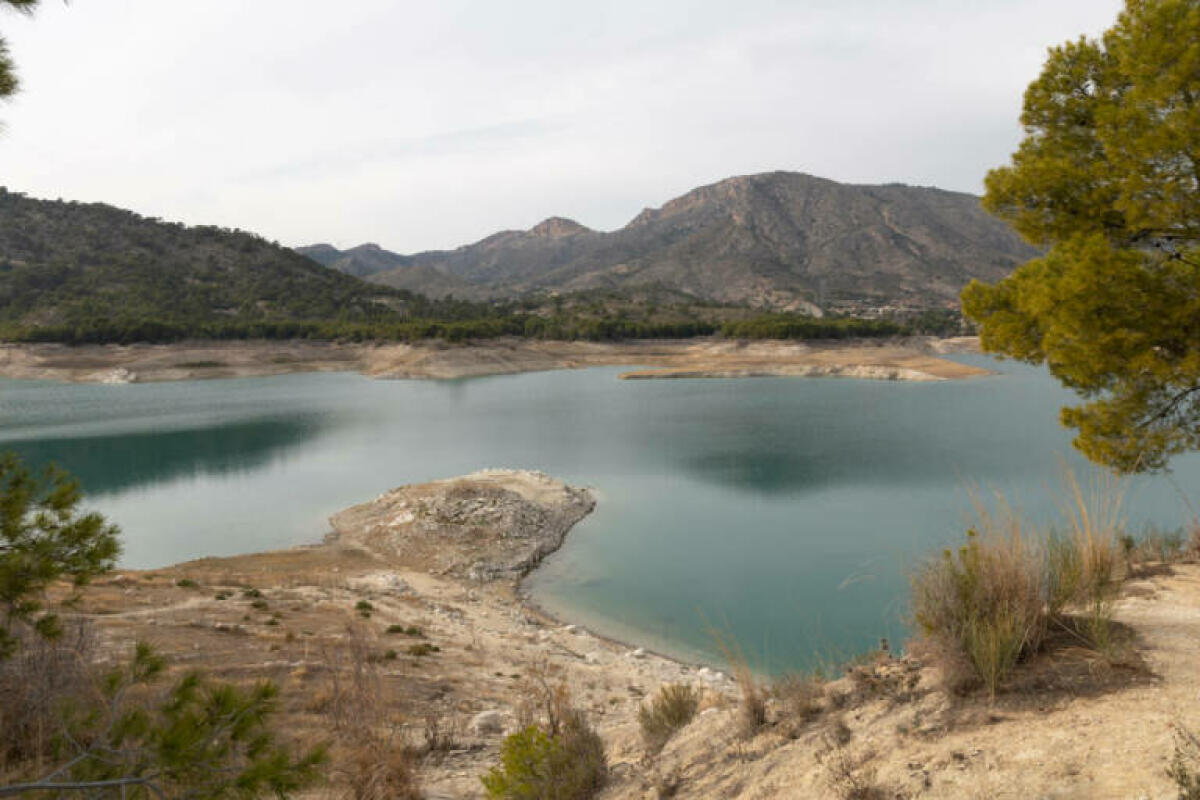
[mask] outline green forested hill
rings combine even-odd
[[[315,322],[324,325],[395,322],[430,313],[430,304],[417,295],[373,285],[326,268],[286,248],[245,232],[213,227],[191,227],[144,217],[108,205],[36,200],[0,188],[0,331],[5,338],[98,341],[179,338],[183,336],[284,336],[309,334]]]

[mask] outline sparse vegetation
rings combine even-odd
[[[434,653],[440,652],[440,648],[436,645],[426,642],[422,642],[408,647],[406,651],[409,655],[420,657],[428,656]]]
[[[349,786],[349,796],[355,800],[422,800],[423,796],[417,779],[415,759],[412,748],[405,744],[378,737],[369,737],[355,743],[342,759],[344,766],[342,771]]]
[[[373,604],[366,600],[359,600],[355,605],[355,609],[359,615],[365,618],[369,618],[374,610]]]
[[[1178,800],[1200,800],[1200,738],[1182,725],[1176,724],[1174,728],[1174,750],[1167,774],[1175,784],[1178,791]]]
[[[182,578],[177,580],[175,585],[180,588],[191,589],[195,589],[199,588],[197,583],[195,580],[188,578]]]
[[[1050,629],[1077,632],[1081,644],[1111,656],[1111,607],[1119,582],[1119,495],[1103,488],[1086,495],[1069,475],[1067,500],[1064,506],[1070,530],[1066,535],[1034,528],[1000,497],[999,509],[993,512],[976,502],[977,525],[968,531],[966,542],[955,552],[948,550],[919,569],[912,580],[912,601],[915,620],[952,686],[962,690],[981,683],[992,698],[1019,663],[1038,653]],[[1082,624],[1068,624],[1069,611],[1082,612]]]
[[[891,800],[897,795],[878,783],[876,779],[876,770],[871,763],[875,754],[868,752],[853,754],[838,742],[827,742],[827,748],[818,758],[824,770],[826,787],[840,800]]]
[[[585,800],[597,796],[607,780],[607,763],[602,740],[590,726],[581,711],[571,709],[559,723],[557,732],[551,732],[539,725],[531,725],[505,739],[501,747],[500,764],[480,779],[489,796],[502,800],[543,800],[550,797],[559,800]]]
[[[391,624],[386,629],[386,634],[403,635],[413,637],[421,637],[424,635],[421,628],[413,625],[406,626],[401,624]]]
[[[638,719],[644,746],[649,753],[658,753],[676,732],[688,724],[695,715],[699,705],[700,695],[698,690],[686,684],[669,684],[662,687],[649,703],[642,704],[639,709]]]
[[[780,711],[780,720],[785,726],[787,735],[792,736],[796,735],[802,727],[818,717],[825,709],[824,699],[825,689],[822,681],[815,675],[787,675],[775,680],[771,686],[771,694],[775,700]]]

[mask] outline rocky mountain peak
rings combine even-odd
[[[590,229],[573,220],[563,217],[553,216],[542,221],[529,230],[529,234],[545,238],[558,238],[591,232]]]

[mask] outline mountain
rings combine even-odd
[[[652,286],[686,292],[707,300],[780,308],[806,307],[810,303],[833,309],[896,304],[931,307],[955,304],[959,290],[974,277],[994,282],[1037,253],[1001,222],[987,215],[974,195],[906,185],[848,185],[799,173],[774,172],[732,178],[693,190],[655,209],[646,209],[624,227],[610,232],[594,231],[571,220],[553,217],[526,231],[504,231],[454,250],[398,255],[375,247],[370,259],[354,255],[363,248],[355,248],[326,263],[349,272],[358,268],[370,281],[436,295],[447,286],[464,298],[474,291],[514,296],[534,290],[627,289]],[[378,270],[390,258],[395,266]]]
[[[427,301],[420,297],[365,282],[320,265],[294,251],[245,232],[213,227],[190,227],[146,217],[107,205],[31,199],[0,187],[0,326],[10,335],[95,339],[161,338],[187,334],[234,335],[270,330],[296,322],[358,322],[399,320]]]
[[[463,299],[484,300],[499,295],[499,291],[476,285],[430,266],[414,264],[412,257],[400,255],[383,249],[378,244],[367,243],[341,252],[327,243],[295,248],[297,252],[325,266],[356,277],[369,279],[376,283],[398,289],[419,293],[429,297],[443,297],[451,294]]]

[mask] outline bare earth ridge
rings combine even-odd
[[[421,780],[430,799],[483,797],[478,777],[495,763],[502,736],[517,724],[523,681],[538,670],[563,678],[604,739],[613,777],[602,798],[653,798],[667,784],[682,798],[837,798],[830,777],[846,770],[887,789],[889,798],[1174,798],[1165,770],[1172,751],[1172,723],[1200,726],[1200,699],[1193,679],[1200,650],[1200,565],[1151,568],[1126,585],[1115,615],[1133,637],[1135,656],[1116,664],[1068,648],[990,705],[983,696],[956,697],[941,690],[936,672],[912,658],[881,654],[823,687],[820,711],[800,716],[772,698],[765,727],[747,737],[738,727],[737,686],[720,672],[676,662],[610,641],[540,614],[523,603],[517,580],[593,507],[591,495],[539,473],[491,469],[462,477],[403,487],[335,515],[325,544],[111,575],[85,591],[82,611],[95,621],[108,654],[125,653],[135,640],[148,639],[170,657],[174,669],[203,668],[229,680],[271,678],[280,684],[283,729],[303,741],[333,741],[335,760],[344,741],[329,698],[335,675],[352,667],[345,652],[393,653],[378,663],[371,718],[418,743],[432,716],[453,733],[453,746],[421,762]],[[686,682],[702,690],[701,712],[655,757],[647,757],[640,742],[636,709],[665,682]],[[420,639],[390,632],[416,625]],[[414,642],[436,648],[418,656]]]
[[[644,378],[788,376],[837,376],[892,380],[944,380],[986,375],[988,371],[939,358],[938,353],[976,349],[973,339],[912,338],[901,340],[860,340],[831,343],[727,341],[718,339],[662,340],[613,343],[568,342],[503,339],[460,345],[434,341],[411,344],[347,344],[295,341],[193,342],[164,345],[97,345],[72,347],[54,344],[0,345],[0,377],[117,383],[260,376],[313,371],[357,371],[374,378],[422,378],[445,379],[610,365],[650,368],[631,371],[621,377]]]

